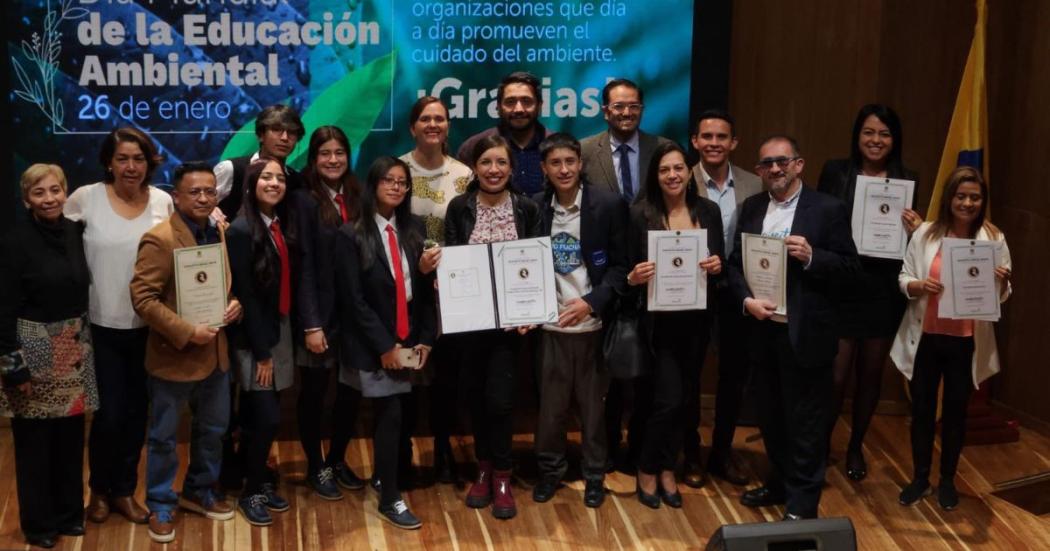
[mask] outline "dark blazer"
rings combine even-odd
[[[238,217],[229,227],[226,233],[227,246],[231,267],[234,294],[242,304],[243,314],[241,322],[230,327],[232,341],[237,348],[250,349],[256,362],[272,358],[271,350],[280,341],[280,317],[279,308],[280,288],[279,277],[265,287],[261,287],[257,281],[254,270],[254,259],[251,246],[251,233],[247,218]],[[292,280],[292,304],[294,313],[298,268],[298,249],[289,245],[289,251]],[[276,246],[267,238],[266,254],[271,265],[275,267],[275,275],[279,275],[280,261]]]
[[[701,228],[707,230],[709,255],[721,257],[723,264],[723,271],[717,275],[708,274],[708,312],[713,311],[715,303],[715,295],[719,282],[725,273],[725,258],[721,214],[718,205],[711,200],[698,196],[692,212],[699,218]],[[648,260],[648,231],[652,228],[645,212],[647,204],[643,199],[630,206],[628,237],[627,235],[629,261],[628,272],[637,264]],[[637,294],[634,304],[638,304],[642,311],[641,316],[642,331],[647,337],[651,346],[652,342],[653,322],[652,317],[653,313],[646,309],[647,294],[645,285],[638,285],[631,290]]]
[[[856,178],[860,170],[848,159],[828,160],[822,168],[818,183],[817,190],[837,198],[844,202],[847,209],[848,220],[851,220],[856,184]],[[905,168],[898,170],[890,169],[886,172],[889,178],[912,180],[916,182],[911,208],[915,208],[916,202],[919,195],[919,185],[917,172]]]
[[[617,194],[595,188],[585,181],[582,187],[580,230],[581,249],[592,291],[582,298],[590,305],[595,316],[606,318],[611,314],[615,298],[624,293],[626,289],[627,258],[626,233],[627,207]],[[539,205],[541,213],[541,235],[551,235],[554,211],[552,204],[554,189],[548,185],[546,191],[535,195],[534,199]]]
[[[614,165],[609,132],[607,130],[581,140],[581,157],[583,161],[586,179],[597,187],[620,195],[619,176]],[[666,138],[660,136],[648,134],[639,130],[639,189],[634,191],[636,197],[642,195],[642,191],[648,183],[646,179],[653,152],[658,144],[671,141]]]
[[[787,301],[789,338],[798,363],[804,367],[819,368],[829,367],[838,349],[835,306],[828,284],[837,278],[848,277],[860,268],[844,203],[830,196],[811,190],[803,185],[791,229],[791,234],[805,237],[814,251],[809,268],[805,269],[801,262],[790,256],[787,260]],[[770,199],[769,193],[759,193],[747,199],[742,206],[739,222],[734,237],[734,250],[729,263],[730,287],[742,312],[744,299],[752,296],[742,270],[741,233],[760,234]]]
[[[450,246],[467,244],[475,225],[477,214],[477,196],[480,192],[476,189],[471,189],[466,192],[453,198],[447,207],[445,221],[445,245]],[[533,200],[514,191],[510,193],[518,237],[523,239],[541,236],[541,219],[538,205]]]
[[[340,227],[324,225],[318,213],[319,205],[308,189],[299,189],[289,196],[289,209],[296,213],[295,220],[298,227],[300,268],[296,290],[295,311],[297,323],[300,329],[322,328],[327,336],[335,333],[339,325],[335,310],[336,301],[334,260],[336,236]],[[296,340],[301,342],[303,334],[298,330]]]
[[[335,286],[341,329],[339,334],[341,363],[363,371],[375,371],[381,369],[380,356],[392,349],[398,341],[404,347],[411,347],[417,344],[433,345],[436,337],[436,314],[433,293],[433,275],[424,275],[418,269],[423,238],[426,234],[425,225],[421,218],[414,215],[401,227],[400,232],[418,232],[420,245],[414,249],[407,247],[402,239],[401,246],[410,268],[413,296],[409,306],[409,336],[402,342],[396,337],[396,309],[394,279],[389,268],[389,261],[382,244],[375,248],[371,264],[366,269],[360,259],[360,252],[353,224],[344,224],[336,234],[334,265],[336,270]],[[371,218],[361,223],[375,224]]]

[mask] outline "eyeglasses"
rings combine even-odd
[[[402,178],[398,178],[388,177],[385,176],[381,178],[382,183],[388,186],[393,187],[399,189],[409,189],[409,184],[408,180]]]
[[[622,113],[626,112],[633,113],[639,113],[644,109],[644,104],[640,103],[624,103],[618,102],[606,105],[606,108],[615,113]]]
[[[501,104],[504,108],[511,109],[520,104],[525,109],[530,109],[536,105],[536,99],[529,97],[506,97],[501,102]]]
[[[218,193],[216,188],[193,188],[184,192],[192,198],[196,199],[203,195],[208,198],[212,198],[216,197]]]
[[[767,158],[759,160],[755,166],[760,170],[769,170],[775,163],[781,170],[785,170],[794,161],[799,159],[801,157],[777,157],[773,158]]]

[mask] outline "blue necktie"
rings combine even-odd
[[[633,188],[631,168],[630,169],[629,153],[632,149],[627,143],[621,143],[616,149],[620,159],[619,168],[623,197],[629,202],[634,199],[635,191]]]

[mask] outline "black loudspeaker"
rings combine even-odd
[[[711,538],[706,547],[706,551],[856,551],[856,540],[854,528],[850,519],[846,518],[821,519],[728,525],[721,526]]]

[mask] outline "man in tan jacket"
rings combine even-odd
[[[174,174],[174,199],[176,210],[169,219],[152,228],[142,237],[130,289],[134,309],[150,327],[145,361],[150,399],[150,414],[147,447],[147,505],[150,510],[149,535],[156,542],[171,542],[174,538],[174,512],[177,505],[216,520],[228,520],[234,517],[233,508],[216,497],[212,487],[218,476],[222,447],[221,440],[229,419],[229,393],[227,339],[222,328],[190,323],[178,315],[174,255],[176,249],[221,243],[224,263],[227,304],[223,324],[235,322],[241,315],[241,305],[229,294],[230,276],[222,229],[208,218],[217,203],[216,179],[209,165],[201,163],[187,163],[178,167]],[[180,406],[188,402],[193,418],[190,461],[181,497],[174,492],[173,485],[179,464],[175,448]]]

